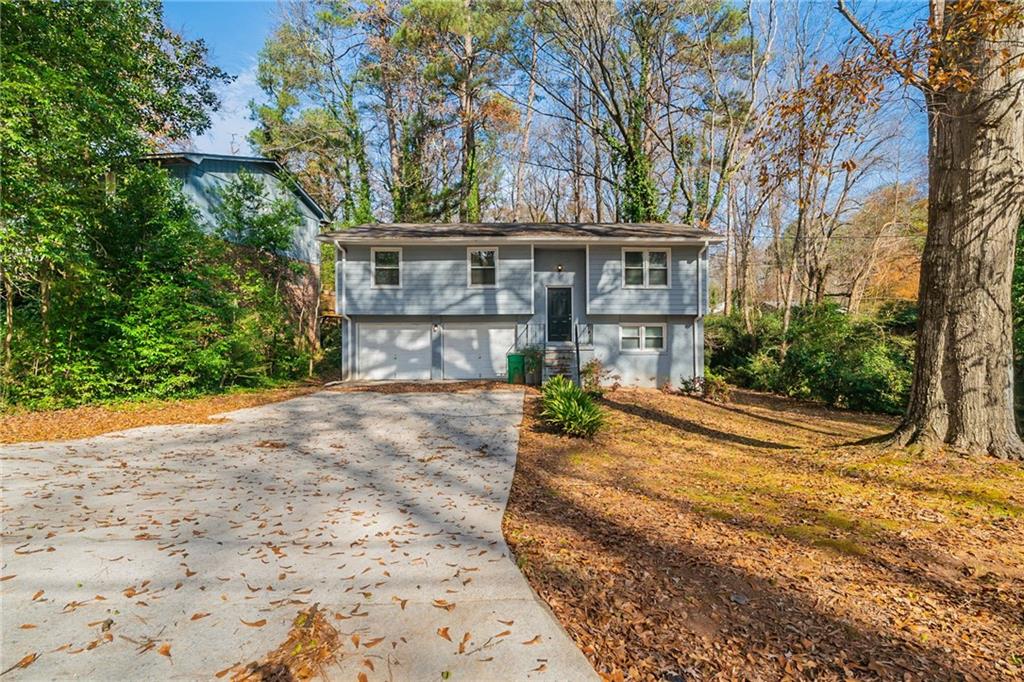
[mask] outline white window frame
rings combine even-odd
[[[640,353],[651,354],[659,354],[666,352],[667,340],[667,325],[664,323],[634,323],[620,322],[619,327],[620,352],[634,354]],[[625,349],[622,344],[623,338],[623,329],[627,327],[639,328],[639,349]],[[650,327],[660,327],[662,334],[662,348],[646,348],[646,329]]]
[[[500,273],[499,272],[500,255],[498,246],[472,246],[466,248],[467,282],[467,287],[476,289],[483,288],[497,288],[498,286]],[[494,266],[495,280],[494,284],[474,284],[472,281],[472,274],[473,266],[471,258],[473,252],[478,252],[481,251],[492,251],[494,254]],[[486,269],[481,267],[477,269]]]
[[[371,247],[370,267],[371,271],[371,288],[382,289],[397,289],[402,287],[403,273],[403,258],[402,247]],[[398,256],[398,285],[393,285],[377,284],[375,275],[377,267],[376,264],[376,254],[379,252],[397,252]]]
[[[628,289],[667,289],[671,288],[672,251],[670,247],[662,248],[649,248],[623,247],[621,254],[621,267],[622,287]],[[639,252],[643,254],[643,284],[627,284],[626,279],[626,252]],[[662,285],[653,285],[649,283],[650,264],[649,259],[649,254],[653,252],[664,253],[666,256],[666,284]]]

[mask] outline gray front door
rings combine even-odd
[[[572,287],[548,287],[547,292],[547,341],[552,342],[564,342],[572,340]]]

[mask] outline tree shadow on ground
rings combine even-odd
[[[660,676],[682,675],[687,668],[701,676],[722,673],[725,661],[702,660],[708,650],[739,643],[750,656],[731,661],[733,675],[752,677],[789,672],[786,661],[794,650],[813,655],[813,667],[799,670],[815,677],[851,674],[899,678],[903,671],[928,671],[932,679],[960,679],[966,674],[984,676],[980,671],[965,667],[939,648],[889,635],[869,623],[827,611],[819,601],[744,571],[709,558],[703,548],[682,538],[669,542],[621,524],[610,515],[581,505],[549,484],[544,474],[530,467],[520,467],[513,491],[513,509],[534,532],[555,531],[555,542],[565,547],[568,537],[587,546],[589,552],[608,558],[602,565],[577,565],[535,555],[526,546],[526,571],[556,603],[587,612],[593,631],[580,641],[586,651],[594,638],[620,641],[626,651],[642,652]]]
[[[602,401],[606,405],[622,412],[658,422],[667,426],[699,436],[711,439],[724,441],[748,447],[782,450],[791,450],[797,448],[793,445],[764,440],[712,428],[694,421],[654,409],[616,400],[610,396],[605,396]]]

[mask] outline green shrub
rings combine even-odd
[[[874,317],[853,317],[834,304],[809,305],[794,309],[790,326],[784,338],[781,333],[782,312],[778,311],[759,312],[754,318],[753,333],[748,332],[740,315],[708,318],[706,335],[710,368],[734,384],[750,388],[781,393],[799,398],[824,402],[832,406],[897,414],[902,411],[909,393],[914,350],[912,333],[916,324],[916,308],[902,302],[885,307]]]
[[[729,386],[725,378],[715,373],[709,368],[705,368],[704,376],[691,378],[683,376],[680,380],[680,391],[685,394],[695,395],[713,402],[728,402],[730,394]]]
[[[94,233],[93,251],[86,255],[93,265],[87,276],[73,273],[54,282],[47,328],[44,332],[38,300],[26,296],[15,298],[11,371],[0,395],[0,407],[13,404],[36,408],[48,408],[122,399],[188,396],[236,387],[259,387],[302,376],[308,366],[310,347],[304,343],[296,315],[282,291],[294,287],[299,277],[283,259],[242,247],[235,247],[204,234],[189,203],[165,173],[147,165],[120,176],[116,193],[107,196]]]
[[[542,408],[541,415],[546,422],[555,426],[567,435],[590,438],[604,425],[605,417],[603,410],[596,404],[593,398],[564,376],[555,376],[544,384],[542,391]]]

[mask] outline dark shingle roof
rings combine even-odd
[[[360,242],[439,240],[482,240],[495,239],[523,241],[584,241],[608,240],[631,241],[697,241],[720,242],[722,237],[709,231],[678,224],[657,223],[388,223],[359,225],[320,234],[321,241]]]

